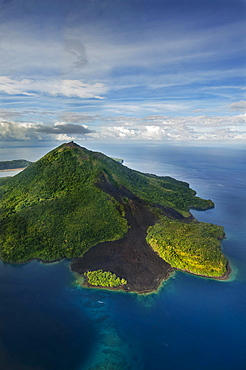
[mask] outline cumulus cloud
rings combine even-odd
[[[68,121],[80,119],[80,124],[70,123],[64,121],[51,124],[24,122],[16,122],[13,120],[4,120],[0,121],[0,140],[54,140],[63,141],[74,140],[87,137],[102,140],[142,140],[165,141],[194,141],[205,140],[209,141],[218,140],[246,140],[246,114],[241,114],[233,116],[215,117],[202,116],[178,117],[170,117],[159,115],[153,115],[142,118],[120,116],[116,117],[112,116],[104,117],[96,115],[94,116],[87,116],[82,114],[69,112],[65,112]],[[96,122],[97,131],[94,131],[82,122],[83,117],[93,122],[94,127]]]
[[[175,141],[220,140],[246,140],[246,115],[241,114],[236,116],[216,117],[209,117],[205,116],[195,117],[178,117],[174,118],[161,116],[162,115],[152,116],[148,116],[143,119],[137,118],[118,117],[117,119],[112,118],[110,121],[109,118],[101,128],[100,132],[95,133],[93,136],[107,139],[110,138],[130,140],[160,140],[164,141],[168,140]]]
[[[69,124],[60,122],[49,126],[48,125],[26,122],[0,121],[0,140],[47,140],[51,139],[60,141],[73,140],[77,138],[82,138],[86,135],[94,133],[94,131],[89,129],[86,125],[81,125]]]
[[[104,98],[100,95],[106,93],[106,88],[105,84],[99,83],[90,84],[86,84],[78,80],[35,80],[29,79],[15,80],[11,78],[4,76],[0,76],[0,91],[7,94],[12,95],[22,95],[35,96],[41,94],[46,94],[56,96],[62,95],[68,97],[91,98],[100,99]]]
[[[10,121],[4,120],[0,122],[0,140],[31,140],[29,139],[37,140],[38,138],[35,134],[35,124],[31,123],[18,123],[14,121]]]

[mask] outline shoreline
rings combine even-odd
[[[162,279],[158,279],[156,282],[156,287],[152,289],[138,290],[130,290],[127,283],[125,286],[113,287],[94,286],[94,285],[88,283],[86,276],[77,272],[73,271],[71,268],[71,263],[70,265],[70,269],[72,273],[76,274],[84,279],[84,281],[82,284],[78,283],[78,285],[84,288],[93,289],[102,289],[106,290],[122,292],[127,293],[133,293],[141,295],[144,294],[149,294],[158,293],[158,291],[163,283],[169,280],[175,273],[177,271],[183,272],[197,277],[206,278],[212,280],[226,281],[229,280],[230,274],[232,271],[229,261],[227,265],[227,270],[223,275],[218,277],[214,276],[201,275],[193,273],[187,270],[182,270],[171,267],[169,271],[167,271],[167,275]]]
[[[44,260],[40,258],[30,258],[29,260],[18,262],[2,262],[14,265],[25,264],[34,261],[47,265],[60,262],[64,259],[68,261],[70,271],[75,275],[76,273],[84,279],[83,283],[79,284],[82,287],[96,289],[102,289],[140,294],[146,294],[157,293],[162,284],[175,274],[175,271],[179,271],[202,278],[224,281],[228,280],[229,276],[232,271],[229,261],[227,262],[226,271],[222,276],[213,276],[201,275],[185,270],[174,268],[164,260],[158,256],[147,242],[146,237],[148,227],[158,221],[158,217],[149,210],[143,202],[135,199],[124,205],[129,226],[127,234],[121,239],[114,241],[103,242],[93,246],[81,257],[68,258],[64,256],[53,260]],[[88,271],[98,270],[99,269],[106,271],[110,271],[121,277],[125,278],[129,282],[126,285],[117,287],[106,287],[96,286],[89,284],[84,273]],[[174,218],[174,213],[170,215]],[[168,212],[168,210],[161,210]]]
[[[61,258],[54,260],[50,261],[46,260],[42,260],[41,258],[32,258],[28,260],[24,261],[16,262],[7,262],[3,260],[0,260],[4,263],[12,265],[20,265],[29,263],[35,261],[45,264],[51,264],[61,262],[63,260],[71,261],[72,260],[70,257],[70,259],[66,257],[61,257]]]
[[[125,284],[125,286],[112,287],[96,286],[89,284],[85,275],[76,271],[72,269],[72,265],[73,261],[77,259],[76,257],[72,259],[68,259],[67,257],[62,257],[52,261],[44,260],[37,258],[33,258],[26,261],[18,262],[9,262],[1,261],[4,263],[12,265],[21,265],[29,263],[33,261],[36,261],[42,264],[48,265],[58,263],[65,259],[69,264],[69,270],[74,276],[78,275],[78,278],[83,278],[85,282],[81,283],[77,282],[77,284],[81,287],[89,289],[99,289],[122,292],[125,293],[133,293],[141,295],[144,294],[150,294],[157,293],[163,283],[169,280],[175,273],[177,271],[183,272],[197,277],[206,278],[211,280],[228,281],[232,270],[232,269],[228,260],[227,266],[227,270],[223,275],[218,277],[214,276],[201,275],[193,273],[187,270],[183,270],[174,268],[170,266],[170,268],[165,271],[165,276],[157,278],[155,286],[150,289],[140,289],[132,290],[129,285],[130,284]]]
[[[104,289],[141,294],[148,294],[157,292],[160,286],[172,276],[175,271],[182,271],[200,277],[218,280],[227,280],[230,274],[231,270],[228,260],[225,274],[218,277],[201,275],[186,271],[174,268],[157,254],[146,241],[147,232],[148,228],[158,222],[159,216],[152,210],[157,207],[161,210],[161,213],[171,219],[177,219],[184,222],[189,222],[194,219],[191,212],[189,217],[185,217],[173,209],[156,204],[150,204],[142,200],[123,187],[117,188],[105,179],[98,184],[98,188],[111,196],[124,207],[125,215],[129,227],[125,236],[118,240],[112,241],[100,242],[90,248],[80,257],[68,258],[62,257],[49,261],[38,258],[31,258],[27,261],[13,262],[12,265],[21,264],[25,264],[35,260],[44,264],[49,264],[59,262],[65,259],[69,262],[69,268],[71,272],[76,273],[84,278],[83,284],[79,285],[89,288]],[[90,285],[83,273],[88,271],[93,271],[100,269],[111,272],[128,281],[127,285],[116,287],[105,287]],[[128,198],[127,203],[124,198]]]
[[[97,286],[91,285],[93,284],[88,283],[87,277],[83,274],[81,274],[71,269],[71,263],[70,266],[70,271],[74,274],[75,278],[77,274],[76,284],[81,287],[87,289],[93,289],[106,290],[124,293],[128,293],[141,295],[148,294],[157,294],[163,283],[167,281],[173,276],[174,276],[175,270],[174,268],[170,268],[166,277],[162,279],[158,279],[156,287],[154,289],[136,290],[130,290],[130,289],[127,284],[116,287]],[[84,281],[80,283],[77,279],[83,279]]]
[[[0,172],[7,172],[12,171],[23,170],[28,167],[23,167],[25,168],[20,168],[6,169],[0,170]]]
[[[199,274],[194,273],[187,270],[183,270],[175,268],[174,269],[175,271],[179,271],[195,276],[199,277],[204,278],[215,280],[225,281],[228,280],[230,275],[232,271],[232,269],[228,260],[226,267],[226,272],[221,276],[211,276]]]

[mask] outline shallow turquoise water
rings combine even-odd
[[[246,225],[245,150],[233,148],[199,148],[145,145],[145,146],[122,145],[99,147],[94,146],[90,149],[102,151],[109,155],[124,158],[126,165],[141,171],[171,176],[190,183],[192,188],[197,191],[199,196],[212,199],[216,205],[215,209],[204,212],[191,211],[201,221],[217,223],[224,226],[227,237],[222,244],[224,252],[230,260],[233,270],[230,281],[224,282],[201,278],[179,272],[162,285],[158,293],[144,296],[101,290],[84,289],[75,284],[75,277],[70,273],[68,261],[47,265],[34,261],[27,264],[16,266],[0,263],[0,347],[1,369],[59,369],[78,370],[99,369],[116,370],[138,369],[148,370],[179,369],[195,370],[246,369],[245,345],[246,341]],[[24,149],[30,160],[33,148]],[[7,148],[3,154],[5,160],[8,155]]]

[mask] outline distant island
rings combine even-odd
[[[71,142],[63,144],[50,152],[36,162],[29,164],[27,168],[15,176],[0,179],[1,213],[0,259],[9,263],[21,263],[35,259],[50,262],[65,258],[72,259],[71,270],[83,276],[85,285],[91,287],[101,287],[142,293],[156,290],[163,280],[168,278],[175,269],[202,276],[222,279],[227,277],[230,270],[228,261],[221,251],[220,241],[224,236],[224,227],[196,221],[189,211],[192,208],[203,210],[214,207],[213,201],[199,198],[186,182],[179,181],[167,176],[162,177],[151,174],[146,174],[130,169],[123,165],[120,160],[110,158],[101,153],[88,150]]]
[[[0,171],[11,170],[13,170],[25,168],[31,164],[32,162],[22,159],[17,159],[19,160],[4,161],[0,161]]]

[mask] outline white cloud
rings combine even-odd
[[[58,122],[52,125],[46,125],[41,123],[21,122],[16,122],[12,121],[2,120],[0,123],[0,140],[49,140],[49,139],[61,141],[73,140],[77,138],[82,138],[86,135],[90,134],[95,131],[91,131],[87,126],[83,125],[68,124],[63,122]]]
[[[84,124],[79,124],[62,122],[58,122],[48,125],[43,123],[17,122],[10,120],[4,120],[0,121],[0,140],[46,140],[51,139],[64,141],[87,137],[88,138],[96,138],[102,140],[116,139],[125,140],[151,140],[164,141],[168,140],[177,141],[194,141],[205,140],[209,141],[216,140],[246,140],[246,114],[221,117],[209,117],[205,116],[189,117],[167,117],[160,115],[147,116],[144,118],[126,117],[122,116],[116,117],[100,117],[96,114],[94,120],[97,124],[96,132]],[[91,116],[91,121],[93,121],[93,116]]]
[[[31,80],[28,79],[24,79],[20,81],[16,81],[10,78],[4,76],[0,76],[0,91],[7,94],[12,95],[20,95],[18,94],[26,95],[36,95],[27,91],[30,90]]]
[[[70,136],[66,134],[59,134],[55,136],[55,140],[65,142],[71,141],[76,139],[76,136]]]
[[[24,95],[35,96],[39,94],[46,94],[55,96],[62,95],[68,97],[89,98],[102,99],[104,98],[100,95],[106,93],[106,88],[105,84],[99,83],[90,84],[86,84],[78,80],[33,80],[29,79],[15,80],[4,76],[0,76],[0,91],[10,95]]]
[[[130,140],[169,140],[178,141],[217,140],[246,140],[246,115],[242,115],[221,117],[209,117],[205,116],[195,117],[180,117],[174,118],[160,116],[162,115],[145,117],[144,119],[136,118],[119,117],[118,119],[114,118],[105,122],[97,133],[91,136],[107,139],[110,138]]]
[[[237,102],[233,102],[232,104],[230,104],[229,108],[233,110],[237,110],[239,111],[241,110],[245,112],[246,110],[246,101],[241,101],[243,100]]]
[[[23,140],[38,139],[38,138],[35,134],[35,124],[31,123],[17,123],[13,121],[0,121],[0,140]]]

